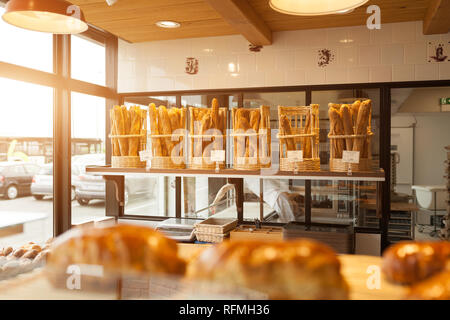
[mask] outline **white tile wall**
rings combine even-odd
[[[442,40],[450,41],[450,34],[425,36],[422,33],[423,25],[421,21],[382,25],[382,30],[369,30],[364,26],[279,32],[273,34],[273,45],[265,47],[258,53],[249,51],[247,41],[240,35],[230,36],[162,41],[132,44],[119,40],[119,92],[234,88],[235,87],[252,87],[339,83],[354,83],[450,79],[450,63],[428,63],[426,58],[427,54],[427,41]],[[335,60],[325,67],[318,67],[318,51],[325,48],[330,49]],[[186,57],[196,57],[199,61],[199,70],[197,75],[185,74]]]

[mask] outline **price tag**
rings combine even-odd
[[[360,159],[360,152],[358,151],[343,151],[343,154],[342,161],[346,163],[351,163],[358,164]]]
[[[301,151],[287,151],[287,155],[289,163],[290,162],[303,162],[303,151],[299,150]]]
[[[140,159],[142,162],[151,160],[152,156],[152,150],[144,150],[139,152]]]
[[[224,162],[225,160],[225,150],[214,150],[212,151],[211,152],[211,161],[214,162]]]

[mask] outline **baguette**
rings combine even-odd
[[[351,112],[351,110],[349,106],[345,104],[341,106],[340,111],[342,118],[343,126],[345,135],[354,135],[353,126]],[[353,148],[353,139],[351,138],[347,138],[349,139],[345,139],[346,148],[344,149],[351,151]]]
[[[249,124],[251,128],[255,133],[259,133],[259,128],[261,115],[259,110],[252,110],[250,113],[250,122]],[[249,152],[249,156],[252,157],[257,157],[258,155],[258,136],[252,136],[248,138],[248,142],[249,146],[248,145]]]
[[[306,158],[311,158],[312,156],[312,149],[311,151],[312,146],[311,141],[312,137],[305,137],[303,140],[303,157]],[[311,112],[307,113],[305,121],[305,126],[304,133],[306,134],[310,134],[311,132]]]
[[[263,135],[260,135],[260,155],[263,157],[269,157],[271,153],[271,140],[270,117],[270,107],[265,106],[261,106],[260,109],[261,116],[260,123],[259,133]]]
[[[126,134],[125,127],[123,111],[121,107],[119,106],[115,106],[114,110],[115,116],[117,134],[120,135],[124,135]],[[128,156],[128,142],[127,138],[119,138],[119,142],[120,154],[122,156]]]
[[[211,115],[212,117],[212,128],[219,128],[219,104],[217,99],[215,97],[212,101]]]
[[[207,134],[207,131],[212,128],[213,124],[213,119],[212,114],[208,112],[204,116],[201,123],[201,134],[203,135]],[[207,141],[204,141],[200,144],[197,146],[202,148],[197,152],[200,154],[205,158],[209,158],[210,156],[210,151],[205,148],[212,142],[205,139]]]
[[[156,107],[154,103],[151,103],[149,106],[150,129],[152,135],[159,135],[158,118],[158,113]],[[161,142],[160,138],[152,138],[152,152],[155,157],[159,157],[163,156]]]
[[[292,135],[292,131],[291,122],[289,118],[285,115],[284,114],[280,116],[280,131],[281,135]],[[281,143],[286,145],[286,150],[289,151],[295,150],[295,147],[294,138],[283,138],[282,140],[281,138]]]
[[[371,100],[366,100],[361,103],[359,110],[356,124],[355,129],[355,135],[362,135],[367,134],[370,116],[372,111]],[[367,142],[365,138],[356,138],[353,147],[353,151],[360,151],[362,159],[364,157],[363,153],[364,149],[364,146]]]
[[[361,101],[360,100],[356,100],[351,106],[350,104],[350,108],[352,119],[352,123],[354,128],[356,126],[357,118],[359,110],[361,103]]]
[[[171,125],[172,134],[176,129],[178,129],[180,122],[179,116],[180,116],[178,112],[178,108],[172,108],[168,110],[168,114]]]
[[[246,155],[246,140],[247,140],[245,136],[241,136],[237,137],[237,157],[245,157]],[[240,116],[242,117],[238,117],[237,126],[237,133],[243,133],[247,132],[248,129],[249,131],[250,126],[249,122],[245,116]]]
[[[344,131],[342,121],[340,114],[340,113],[335,107],[331,106],[329,108],[330,134],[333,135],[340,135],[344,134]],[[335,158],[342,158],[344,147],[344,143],[343,139],[332,139],[332,157]]]
[[[141,133],[142,125],[142,119],[141,112],[140,108],[136,106],[137,107],[131,107],[130,110],[130,118],[131,122],[130,135],[137,135]],[[136,138],[130,138],[129,143],[129,156],[138,156],[139,143],[140,139],[139,137],[134,137]]]
[[[160,134],[166,135],[170,135],[172,134],[172,130],[170,121],[167,109],[165,106],[161,105],[158,109],[159,109],[159,121],[158,125],[159,125]],[[171,153],[174,145],[170,136],[162,139],[165,150],[164,152],[166,156],[171,156]]]
[[[110,109],[111,127],[112,136],[113,135],[118,135],[116,122],[114,108],[112,109]],[[120,151],[119,142],[118,138],[112,138],[112,148],[113,156],[120,156]]]

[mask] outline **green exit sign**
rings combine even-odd
[[[448,98],[441,98],[440,100],[440,104],[443,105],[450,105],[450,97]]]

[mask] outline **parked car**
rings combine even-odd
[[[39,171],[33,178],[31,186],[31,192],[33,196],[36,200],[42,200],[45,196],[53,197],[53,163],[49,163],[41,167]],[[78,172],[77,168],[72,168],[72,178],[71,197],[72,201],[76,199],[75,190],[78,176]]]
[[[76,192],[76,199],[80,205],[85,206],[89,204],[91,200],[105,200],[106,196],[106,186],[105,182],[101,176],[89,175],[85,173],[85,169],[86,165],[105,165],[105,158],[104,154],[96,155],[91,155],[81,156],[75,161],[73,161],[72,166],[77,165],[80,173],[78,177],[78,180],[75,192]],[[125,203],[127,203],[130,196],[145,194],[153,196],[155,188],[156,181],[154,178],[144,177],[137,177],[125,177]]]
[[[18,161],[16,162],[0,162],[0,195],[8,199],[14,199],[21,195],[27,195],[31,194],[31,187],[33,176],[37,173],[40,168],[37,164]]]

